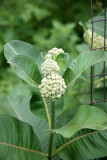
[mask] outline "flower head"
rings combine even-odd
[[[59,53],[64,53],[63,49],[61,48],[59,49],[55,47],[56,48],[52,48],[54,49],[48,51],[48,54],[53,55],[56,59],[57,55],[61,54]]]
[[[45,77],[42,79],[41,84],[40,86],[39,84],[40,91],[43,98],[47,99],[51,99],[53,101],[58,98],[62,98],[61,97],[65,92],[65,90],[67,87],[63,78],[59,75],[58,76],[59,68],[59,67],[56,61],[55,62],[55,57],[59,54],[65,52],[60,48],[61,49],[53,48],[51,51],[50,49],[48,53],[45,57],[45,60],[41,67],[41,70],[43,74]]]
[[[40,86],[39,84],[40,91],[42,95],[42,97],[45,97],[43,98],[54,100],[58,98],[62,98],[60,97],[65,93],[65,89],[67,88],[63,78],[59,75],[54,73],[52,73],[52,74],[42,79],[41,84]]]

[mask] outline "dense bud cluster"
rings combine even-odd
[[[52,55],[48,53],[45,57],[45,59],[52,59]]]
[[[61,49],[53,48],[51,51],[50,49],[48,53],[45,57],[46,60],[44,62],[41,67],[41,70],[43,74],[45,77],[42,79],[41,84],[40,86],[39,84],[40,91],[42,95],[42,97],[46,99],[50,99],[54,101],[55,99],[60,98],[61,98],[61,96],[65,93],[65,89],[67,88],[63,78],[59,75],[58,74],[59,70],[59,66],[58,66],[56,61],[54,60],[57,55],[61,53],[63,53],[65,52]]]
[[[50,75],[52,73],[58,73],[59,69],[59,66],[58,66],[56,61],[50,59],[46,59],[44,63],[43,63],[41,67],[42,73],[45,75],[43,76],[47,76]]]
[[[51,49],[53,50],[49,50],[47,56],[50,55],[54,56],[56,59],[57,55],[59,55],[60,53],[64,53],[63,49],[59,48],[61,49],[55,48]]]
[[[93,37],[94,37],[93,40],[93,48],[99,48],[104,47],[104,38],[103,37],[99,35],[94,32]],[[92,32],[89,28],[86,33],[85,32],[84,37],[87,43],[91,46],[91,42]],[[107,38],[106,40],[106,46],[107,44]]]
[[[43,98],[54,100],[58,98],[61,98],[61,94],[62,95],[65,93],[66,85],[63,78],[57,74],[54,73],[42,79],[41,84],[39,87],[42,95],[42,97],[45,97]]]

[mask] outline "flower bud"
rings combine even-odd
[[[58,66],[56,61],[48,59],[46,59],[44,63],[43,63],[41,68],[42,72],[44,75],[45,76],[47,76],[53,73],[58,73],[59,71],[59,66]]]
[[[54,48],[51,50],[49,50],[47,55],[50,54],[54,56],[54,58],[56,58],[58,54],[59,56],[60,53],[64,53],[63,49],[61,48],[59,49],[55,47],[56,48]]]
[[[104,37],[101,36],[94,32],[93,35],[93,48],[99,48],[104,47]],[[84,34],[84,38],[85,40],[89,45],[91,48],[91,44],[92,32],[89,28]],[[107,38],[106,40],[106,46],[107,44]]]
[[[45,59],[52,59],[52,56],[49,52],[45,57]]]

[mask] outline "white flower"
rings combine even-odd
[[[66,85],[63,78],[59,75],[54,73],[53,74],[49,74],[51,75],[44,78],[43,79],[41,82],[41,85],[39,85],[40,91],[42,95],[42,97],[45,97],[43,98],[54,100],[58,98],[62,98],[60,97],[65,93]],[[44,84],[44,80],[45,78],[46,85]],[[56,77],[56,79],[53,79],[53,77]],[[62,82],[64,83],[59,83],[59,81]],[[47,84],[47,88],[46,86]]]
[[[60,52],[58,53],[64,53],[64,52],[61,47],[58,51]]]
[[[57,56],[58,55],[61,53],[65,53],[64,52],[62,48],[59,49],[55,47],[55,48],[52,49],[48,51],[48,53],[46,57],[47,60],[48,55],[52,55],[55,59]]]
[[[61,98],[61,95],[57,95],[57,98]]]
[[[45,57],[45,59],[52,59],[52,55],[48,53]]]
[[[55,91],[52,91],[53,96],[55,93]]]
[[[61,53],[65,53],[64,52],[60,47],[60,49],[56,48],[52,48],[54,49],[48,51],[48,53],[45,57],[46,60],[44,62],[41,67],[41,70],[44,76],[45,76],[41,81],[41,85],[39,85],[40,91],[42,95],[45,99],[50,99],[54,101],[55,99],[60,98],[61,98],[61,96],[65,93],[65,89],[67,88],[63,78],[62,77],[58,75],[59,70],[59,66],[58,66],[56,61],[55,60],[56,56]]]
[[[46,59],[44,63],[43,63],[41,68],[42,72],[44,75],[45,76],[47,76],[53,73],[58,73],[59,71],[59,66],[58,66],[56,61],[48,59]]]

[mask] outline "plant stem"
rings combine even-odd
[[[48,109],[45,99],[43,97],[43,99],[45,106],[47,116],[49,127],[50,129],[51,127],[51,121]]]
[[[51,130],[53,130],[55,126],[55,101],[51,101]],[[51,158],[52,154],[52,149],[53,141],[54,133],[51,132],[50,135],[48,149],[48,160],[51,160],[52,156]]]

